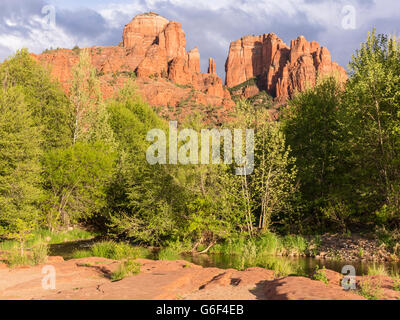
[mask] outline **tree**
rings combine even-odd
[[[292,148],[292,154],[296,159],[296,165],[298,169],[298,177],[302,198],[305,203],[307,219],[316,222],[321,226],[323,215],[321,209],[327,206],[329,202],[340,199],[344,184],[341,180],[346,177],[343,171],[346,167],[344,153],[340,148],[343,140],[340,129],[339,111],[343,90],[334,78],[327,78],[320,82],[316,86],[296,95],[289,103],[282,116],[282,126],[287,138],[287,144]]]
[[[40,172],[40,159],[41,153],[39,132],[24,99],[23,89],[19,87],[14,87],[6,88],[2,87],[0,90],[0,205],[1,209],[0,216],[0,235],[10,238],[17,239],[20,243],[21,255],[23,255],[24,244],[33,229],[37,227],[40,221],[40,217],[38,206],[42,195],[40,185],[41,181]]]
[[[108,109],[110,113],[110,122],[118,147],[118,153],[117,170],[109,190],[109,226],[112,233],[136,239],[138,241],[153,244],[160,244],[162,240],[170,236],[177,227],[177,220],[180,210],[174,212],[173,207],[177,208],[177,203],[182,202],[179,198],[179,187],[176,186],[167,166],[156,165],[152,166],[146,161],[146,152],[150,144],[146,139],[148,131],[157,128],[167,130],[167,126],[142,99],[137,93],[134,83],[129,82],[113,100],[108,103]]]
[[[84,221],[100,211],[106,204],[106,191],[113,175],[115,157],[112,151],[106,144],[99,142],[91,144],[83,142],[76,142],[74,145],[66,149],[58,149],[48,152],[43,159],[43,163],[46,170],[44,174],[46,188],[49,192],[47,203],[48,220],[49,228],[53,230],[57,222],[61,221],[63,225],[68,226],[71,222]]]
[[[380,218],[389,223],[400,223],[400,168],[399,164],[400,146],[399,132],[400,114],[400,42],[394,37],[390,38],[385,35],[379,35],[373,30],[368,36],[366,41],[354,55],[349,66],[351,77],[347,85],[341,116],[344,131],[349,136],[346,151],[350,154],[348,158],[354,169],[352,175],[357,183],[353,185],[352,192],[354,198],[357,202],[357,208],[359,213],[371,218],[370,213],[376,213]]]
[[[54,148],[70,145],[72,136],[72,116],[69,101],[58,82],[51,80],[50,72],[41,66],[31,57],[26,49],[22,49],[0,66],[0,82],[2,86],[7,88],[15,86],[19,86],[24,96],[25,103],[31,114],[35,125],[43,138],[41,141],[41,147],[44,151]]]
[[[295,164],[295,159],[291,154],[290,147],[286,146],[284,134],[279,123],[273,121],[267,108],[262,105],[255,105],[245,100],[240,100],[237,106],[237,122],[232,125],[244,129],[253,128],[255,132],[254,171],[252,175],[239,177],[231,177],[241,182],[237,183],[238,191],[242,196],[241,202],[246,214],[247,228],[250,234],[254,234],[254,229],[256,221],[258,221],[258,229],[262,231],[268,231],[273,224],[278,222],[285,224],[292,212],[291,203],[297,193],[296,178],[297,170]]]
[[[113,131],[109,125],[109,116],[101,93],[99,80],[96,75],[96,69],[92,66],[90,58],[89,51],[86,49],[81,51],[78,64],[73,68],[72,73],[73,78],[70,95],[70,99],[73,110],[73,143],[80,141],[88,142],[101,141],[114,145]]]
[[[264,231],[268,230],[276,215],[283,212],[290,214],[290,201],[295,193],[297,192],[295,182],[296,184],[297,169],[295,165],[295,158],[291,156],[291,148],[286,146],[285,138],[278,123],[271,123],[265,122],[257,132],[255,150],[255,156],[256,162],[253,180],[254,187],[253,188],[256,195],[257,202],[260,206],[259,228]]]

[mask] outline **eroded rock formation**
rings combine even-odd
[[[209,58],[208,73],[202,73],[200,66],[200,54],[197,47],[186,52],[186,39],[180,23],[168,20],[154,13],[145,13],[137,16],[124,28],[122,41],[118,46],[106,47],[93,47],[89,49],[92,62],[98,73],[104,97],[110,97],[121,88],[129,78],[136,76],[136,82],[144,98],[153,106],[158,107],[163,115],[174,118],[185,118],[191,109],[199,111],[195,106],[215,106],[212,116],[221,121],[226,120],[234,104],[230,93],[217,73],[214,58]],[[226,62],[226,84],[234,94],[250,98],[264,90],[278,102],[284,102],[295,93],[315,84],[318,76],[334,75],[341,81],[345,81],[347,77],[345,70],[333,61],[327,48],[321,46],[316,42],[309,42],[302,36],[291,42],[290,47],[274,34],[270,33],[259,36],[247,36],[231,43],[228,58]],[[71,70],[79,59],[79,49],[57,49],[35,56],[42,64],[50,66],[53,74],[62,84],[67,93],[71,84]]]
[[[223,106],[222,110],[229,111],[234,104],[231,99],[229,92],[223,85],[223,80],[215,73],[215,61],[210,59],[209,73],[201,73],[200,64],[200,54],[197,46],[187,53],[185,35],[180,23],[168,20],[154,13],[147,13],[136,16],[130,23],[125,26],[123,33],[123,40],[119,46],[109,47],[93,47],[89,49],[92,63],[97,70],[100,78],[103,94],[107,98],[113,95],[135,72],[138,86],[146,100],[153,106],[166,106],[174,108],[189,100],[194,104]],[[51,67],[52,73],[62,84],[67,93],[71,83],[71,70],[78,61],[79,57],[77,50],[62,49],[52,51],[35,56],[40,62]]]
[[[347,81],[346,70],[336,63],[332,62],[330,53],[328,49],[320,46],[316,41],[308,42],[303,35],[292,41],[289,47],[278,37],[274,33],[258,36],[247,36],[231,43],[228,58],[226,62],[226,85],[231,88],[235,88],[242,91],[238,93],[248,97],[255,94],[260,90],[265,90],[271,95],[279,100],[283,101],[293,96],[296,91],[302,91],[308,87],[315,85],[317,78],[329,75],[333,75],[340,81]]]

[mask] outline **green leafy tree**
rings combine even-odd
[[[34,120],[28,108],[24,98],[23,89],[19,87],[3,88],[0,89],[0,205],[1,209],[0,214],[0,234],[8,238],[17,239],[20,243],[21,251],[21,255],[23,255],[24,244],[33,230],[39,225],[40,217],[38,206],[42,195],[40,185],[41,181],[40,172],[40,158],[41,154],[40,143],[40,136]]]
[[[238,177],[232,176],[232,180],[236,180],[237,192],[242,195],[241,199],[238,199],[241,207],[245,210],[247,229],[251,235],[255,233],[256,224],[258,220],[258,229],[265,232],[270,229],[272,225],[277,223],[284,224],[289,221],[293,211],[291,205],[297,193],[296,178],[297,170],[295,164],[295,159],[291,154],[290,147],[286,147],[286,140],[279,123],[273,121],[268,110],[265,106],[254,104],[245,100],[240,100],[237,106],[237,122],[233,124],[233,128],[240,128],[244,129],[253,128],[255,132],[255,147],[254,161],[255,168],[252,175]]]
[[[321,209],[326,207],[329,201],[333,201],[341,198],[342,187],[344,183],[342,179],[347,178],[343,172],[346,165],[342,150],[340,149],[343,139],[340,129],[339,111],[343,90],[334,78],[328,78],[320,82],[316,86],[296,95],[289,103],[283,115],[283,129],[287,138],[287,144],[291,147],[293,155],[296,159],[296,165],[298,169],[298,177],[302,198],[305,203],[306,219],[317,223],[320,228],[323,217]]]
[[[54,229],[57,222],[60,221],[65,226],[78,221],[84,221],[100,211],[106,204],[106,192],[114,171],[114,164],[115,156],[109,146],[101,142],[91,144],[83,142],[78,142],[66,149],[58,149],[48,152],[45,156],[43,162],[46,169],[44,174],[46,187],[49,192],[47,203],[47,209],[48,215],[47,220],[50,228]]]
[[[273,123],[265,122],[257,132],[255,148],[255,168],[253,180],[254,187],[254,192],[256,196],[257,202],[260,206],[259,228],[264,231],[267,231],[277,214],[284,212],[291,214],[290,200],[293,199],[293,195],[297,192],[296,181],[297,169],[295,165],[295,158],[292,157],[290,147],[287,147],[284,135],[278,123]]]
[[[157,116],[154,112],[142,99],[137,93],[136,88],[133,82],[129,82],[113,100],[109,102],[108,107],[110,114],[110,122],[118,147],[118,153],[117,170],[109,191],[110,216],[108,217],[111,232],[128,237],[134,238],[138,241],[159,245],[162,240],[171,236],[176,229],[178,213],[171,209],[178,204],[179,187],[174,187],[173,177],[168,172],[168,166],[150,165],[146,159],[146,152],[150,144],[146,139],[148,131],[155,128],[167,130],[167,124]]]
[[[86,49],[81,51],[78,64],[73,68],[72,73],[73,78],[70,93],[70,99],[73,111],[73,142],[83,141],[87,142],[102,141],[109,143],[110,145],[114,145],[113,131],[109,125],[109,117],[100,88],[100,84],[96,74],[96,69],[92,66],[89,51]]]
[[[385,35],[377,35],[374,29],[353,57],[349,66],[351,77],[347,85],[344,103],[341,109],[341,116],[344,132],[348,135],[347,144],[343,147],[349,154],[349,161],[353,168],[352,175],[355,182],[352,189],[353,198],[357,203],[358,213],[365,214],[364,219],[371,219],[370,213],[375,213],[388,223],[398,223],[400,216],[400,175],[399,156],[400,90],[400,42],[394,37],[389,37]]]
[[[7,87],[20,86],[24,96],[25,103],[31,114],[35,124],[40,133],[43,138],[41,141],[41,149],[46,150],[71,145],[72,137],[72,115],[69,101],[59,83],[51,80],[50,72],[41,66],[31,57],[26,49],[19,51],[13,56],[0,65],[0,81],[3,86]]]

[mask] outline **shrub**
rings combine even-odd
[[[303,237],[299,236],[292,236],[290,235],[283,238],[283,247],[285,248],[286,254],[286,255],[293,256],[303,256],[305,255],[308,248],[308,243]]]
[[[320,270],[318,265],[317,264],[314,275],[312,277],[313,280],[321,281],[325,283],[327,286],[329,283],[329,279],[328,279],[326,274],[325,267],[324,267],[321,269]]]
[[[112,273],[111,277],[111,281],[119,281],[125,278],[126,277],[135,275],[140,273],[140,267],[141,267],[140,263],[136,262],[132,260],[127,260],[122,263],[116,271]]]

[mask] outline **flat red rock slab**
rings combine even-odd
[[[267,281],[264,283],[265,297],[268,300],[365,300],[364,298],[354,293],[348,292],[338,286],[331,286],[327,285],[321,281],[312,280],[304,277],[288,277],[271,281]]]

